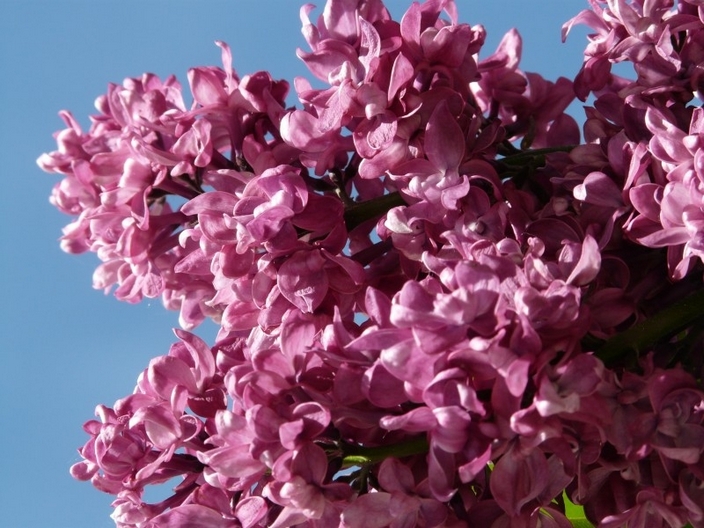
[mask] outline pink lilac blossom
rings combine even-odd
[[[222,67],[198,67],[187,73],[194,106],[187,110],[175,77],[162,81],[150,74],[108,88],[86,133],[67,111],[61,114],[68,128],[56,134],[58,150],[38,158],[40,167],[62,175],[50,201],[75,219],[63,230],[62,248],[73,253],[95,251],[101,260],[93,284],[128,302],[160,296],[167,308],[180,310],[178,342],[146,366],[133,392],[110,407],[99,405],[71,475],[115,496],[113,518],[119,528],[207,526],[236,527],[569,527],[562,494],[583,507],[588,518],[600,527],[704,526],[704,401],[701,316],[672,316],[681,305],[701,310],[686,294],[701,290],[704,191],[701,147],[703,113],[691,103],[701,95],[704,18],[700,2],[598,0],[563,26],[564,36],[578,22],[592,26],[583,67],[573,82],[563,77],[553,82],[519,68],[523,41],[514,29],[484,59],[485,28],[461,23],[453,0],[414,2],[397,22],[379,0],[328,0],[315,24],[310,4],[300,9],[303,34],[310,50],[297,53],[324,88],[298,78],[294,86],[302,107],[285,108],[288,84],[262,72],[239,77],[232,68],[230,48],[220,41]],[[581,137],[575,119],[564,112],[573,98],[593,94]],[[190,331],[207,317],[221,326],[213,348]],[[157,503],[144,502],[147,487],[171,485],[178,480],[170,496]],[[635,81],[611,74],[611,65],[632,62]]]

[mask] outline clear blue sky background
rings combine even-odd
[[[61,252],[56,241],[68,219],[48,204],[48,195],[57,178],[40,171],[34,161],[43,152],[56,149],[52,133],[64,127],[56,112],[68,108],[86,128],[95,98],[104,92],[107,84],[149,71],[164,77],[174,72],[185,87],[188,67],[220,64],[220,51],[212,42],[217,39],[228,41],[233,50],[235,69],[242,74],[264,69],[289,80],[308,73],[295,56],[296,48],[302,46],[297,0],[174,0],[168,1],[42,0],[0,0],[0,103],[0,157],[2,164],[0,243],[0,457],[3,477],[0,481],[0,528],[106,528],[114,525],[109,517],[111,497],[71,478],[67,469],[80,458],[75,450],[88,438],[81,428],[99,403],[109,404],[132,391],[136,378],[152,357],[165,354],[174,339],[171,328],[177,324],[177,314],[163,310],[158,300],[130,306],[91,288],[91,276],[97,260],[92,256],[71,256]],[[578,29],[564,46],[560,42],[560,26],[587,5],[586,0],[483,0],[457,0],[461,21],[485,26],[489,35],[483,56],[490,54],[506,30],[516,26],[524,37],[523,69],[542,73],[546,78],[573,77],[579,68],[586,30]],[[388,5],[397,17],[410,2],[391,0]],[[212,343],[213,325],[200,331]]]

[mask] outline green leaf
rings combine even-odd
[[[565,515],[575,528],[594,528],[594,525],[589,522],[586,518],[583,507],[575,504],[571,502],[566,493],[563,492],[563,498],[565,505]]]
[[[364,202],[356,203],[345,210],[344,215],[344,219],[347,229],[351,230],[366,221],[380,216],[388,212],[391,208],[407,204],[399,192],[394,192]]]
[[[400,443],[386,446],[366,447],[359,445],[341,443],[342,453],[342,467],[361,466],[379,463],[390,457],[400,458],[427,453],[429,448],[428,442],[426,436],[419,436]]]
[[[685,329],[699,318],[704,311],[704,290],[700,290],[626,330],[612,337],[596,350],[596,355],[608,366],[621,359],[630,353],[640,354],[662,340],[668,338]]]
[[[571,519],[572,518],[569,519],[572,524],[574,528],[594,528],[594,524],[593,526],[588,520],[584,519]]]

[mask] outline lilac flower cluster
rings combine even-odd
[[[481,60],[485,29],[460,23],[453,0],[415,2],[397,22],[379,0],[328,0],[317,22],[310,21],[311,5],[300,9],[308,50],[298,54],[324,89],[298,78],[294,86],[302,107],[286,108],[288,84],[260,71],[240,78],[232,68],[229,46],[220,42],[223,67],[196,67],[187,74],[194,105],[186,109],[178,81],[148,75],[109,87],[86,133],[67,111],[62,114],[68,128],[57,134],[58,150],[38,158],[41,168],[65,176],[53,189],[52,203],[76,219],[65,228],[61,246],[71,253],[94,251],[101,260],[93,284],[130,303],[161,296],[165,307],[180,311],[178,342],[140,375],[134,392],[109,407],[99,406],[71,475],[115,496],[113,518],[119,528],[210,527],[569,527],[564,498],[583,506],[588,519],[600,527],[704,527],[704,288],[704,115],[699,105],[703,87],[704,7],[696,0],[591,0],[592,7],[565,24],[564,34],[577,22],[592,26],[583,68],[573,82],[563,77],[554,82],[520,69],[521,37],[514,29],[493,52]],[[573,99],[593,95],[581,141],[578,123],[564,112]],[[189,331],[209,317],[221,325],[213,348]],[[172,494],[159,503],[145,503],[145,488],[175,482]],[[611,64],[626,61],[635,66],[635,81],[613,75]]]

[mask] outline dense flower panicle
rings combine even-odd
[[[69,252],[95,251],[103,262],[94,275],[94,286],[108,291],[116,284],[115,294],[120,299],[135,303],[143,297],[163,297],[167,307],[181,310],[181,324],[191,328],[207,317],[219,318],[222,311],[209,302],[215,294],[212,273],[202,267],[194,274],[192,253],[198,245],[179,239],[179,233],[193,221],[176,204],[194,199],[208,189],[232,191],[237,184],[236,169],[255,167],[262,171],[296,159],[295,150],[282,144],[277,132],[288,88],[284,81],[275,82],[265,71],[238,79],[231,68],[229,47],[219,42],[223,52],[224,68],[195,68],[188,74],[195,105],[190,111],[184,107],[180,86],[173,77],[163,82],[148,73],[141,79],[127,79],[123,86],[110,85],[107,95],[98,99],[95,105],[99,110],[88,133],[84,133],[69,113],[62,114],[70,128],[58,134],[59,150],[42,156],[38,162],[43,169],[68,175],[54,190],[52,202],[63,211],[79,217],[63,230],[62,247]]]
[[[691,113],[691,122],[687,130],[680,129],[674,116],[664,110],[649,108],[646,113],[646,124],[653,135],[649,143],[653,163],[658,163],[666,177],[665,182],[651,182],[645,181],[629,190],[629,196],[636,213],[627,226],[628,232],[640,243],[649,247],[668,247],[668,260],[674,277],[681,278],[687,274],[697,260],[704,260],[703,244],[704,234],[702,211],[704,204],[704,189],[701,166],[702,111],[700,107]]]
[[[700,247],[702,234],[701,221],[702,195],[698,164],[700,110],[687,105],[702,94],[701,54],[704,23],[693,2],[681,2],[676,6],[670,1],[628,3],[612,0],[595,2],[595,11],[584,11],[563,26],[563,38],[575,23],[584,23],[595,29],[585,53],[585,63],[575,82],[575,91],[584,100],[590,91],[596,94],[595,108],[601,112],[599,129],[594,119],[591,128],[595,139],[608,149],[608,161],[615,174],[608,174],[623,191],[620,214],[628,213],[624,231],[630,238],[647,247],[667,247],[670,277],[680,280],[690,273],[702,258]],[[638,76],[632,81],[611,74],[611,65],[623,61],[631,62]]]
[[[574,24],[587,24],[597,32],[589,36],[590,42],[585,51],[585,60],[582,69],[575,79],[575,90],[583,101],[590,91],[598,91],[608,85],[612,64],[624,61],[631,62],[638,78],[629,89],[629,93],[641,93],[649,95],[662,94],[674,101],[689,102],[702,88],[702,75],[699,60],[702,44],[701,28],[702,18],[695,8],[696,2],[683,1],[676,6],[674,0],[659,0],[651,2],[636,0],[629,2],[622,0],[596,0],[591,2],[593,9],[583,11],[563,26],[563,40]]]
[[[517,30],[508,31],[494,52],[483,56],[484,28],[460,23],[452,0],[414,2],[397,22],[379,0],[328,0],[315,23],[311,4],[299,12],[309,50],[297,53],[324,88],[298,78],[294,84],[301,108],[285,108],[289,85],[263,72],[237,76],[228,46],[220,41],[223,67],[197,67],[187,72],[194,105],[186,109],[177,80],[150,75],[109,86],[87,133],[67,111],[60,114],[68,127],[56,135],[58,150],[39,158],[41,168],[62,175],[51,202],[74,219],[64,230],[61,245],[68,252],[95,251],[101,260],[93,284],[129,302],[161,297],[166,307],[180,311],[178,342],[146,366],[133,393],[109,407],[99,406],[72,474],[115,496],[113,517],[118,527],[457,527],[568,528],[563,492],[599,527],[704,526],[704,402],[701,311],[701,275],[704,252],[704,171],[701,152],[704,114],[692,105],[701,94],[704,18],[700,2],[598,0],[563,26],[564,36],[575,23],[592,27],[583,67],[574,82],[561,78],[553,82],[520,69],[522,41]],[[564,112],[572,100],[593,94],[581,140],[576,120]],[[221,325],[213,348],[188,331],[208,317]],[[178,481],[166,500],[146,504],[145,489]],[[637,76],[633,81],[610,72],[617,62],[632,62]]]
[[[523,141],[538,148],[553,146],[576,145],[579,141],[579,129],[575,120],[564,112],[575,96],[571,81],[563,77],[559,78],[555,84],[546,80],[536,73],[525,73],[518,69],[522,52],[522,39],[517,30],[513,29],[506,34],[493,54],[479,62],[478,67],[480,77],[477,83],[473,85],[473,92],[483,112],[491,118],[498,118],[505,127],[507,136],[512,139],[526,138]]]
[[[306,108],[288,113],[281,126],[284,139],[308,153],[302,161],[320,174],[333,168],[352,151],[359,157],[354,166],[359,178],[379,178],[402,162],[422,156],[412,138],[415,132],[424,129],[435,106],[446,97],[454,97],[454,111],[461,111],[470,97],[469,83],[477,79],[477,68],[473,55],[478,52],[484,39],[483,29],[455,23],[449,24],[438,17],[444,9],[455,12],[451,2],[432,2],[412,6],[399,23],[391,20],[385,10],[369,8],[374,14],[369,20],[362,16],[359,21],[347,26],[348,31],[329,30],[332,19],[326,13],[322,16],[317,28],[307,21],[303,31],[313,51],[299,54],[314,75],[330,83],[331,88],[314,91],[310,86],[299,83],[297,91]],[[303,8],[302,14],[305,23],[310,9]],[[350,131],[354,144],[348,143]],[[474,111],[467,109],[470,120]]]

